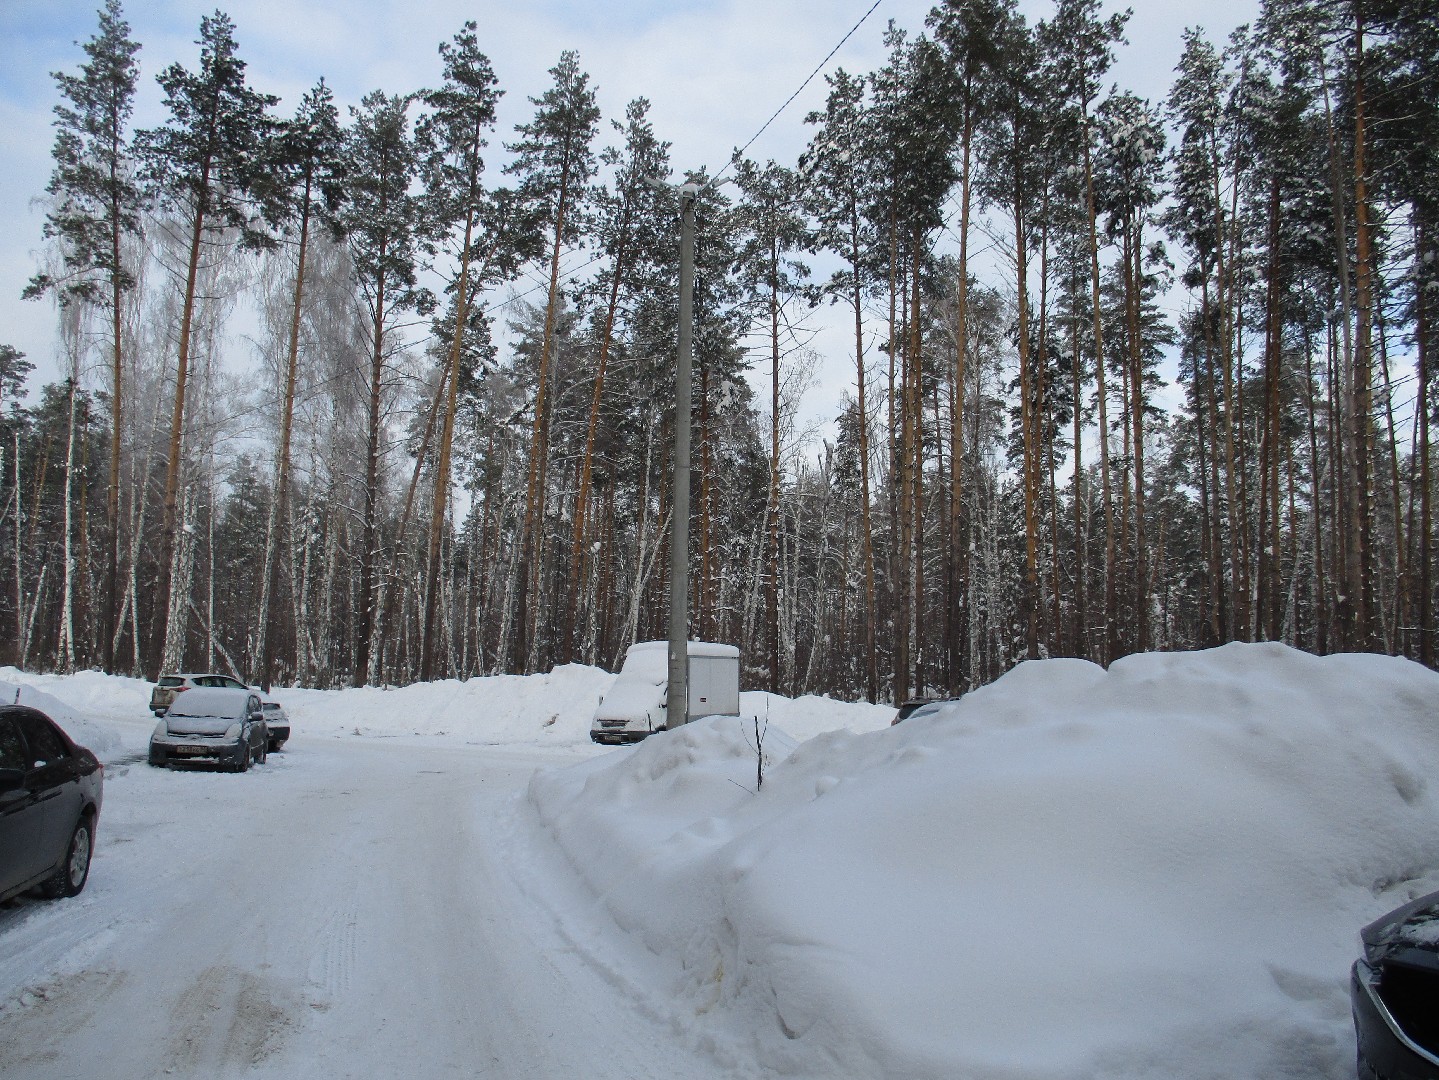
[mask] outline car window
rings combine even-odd
[[[69,756],[65,743],[48,721],[34,714],[22,713],[16,718],[29,744],[31,763],[61,761]]]
[[[25,747],[16,724],[10,718],[0,718],[0,768],[22,770],[27,768]]]
[[[226,677],[221,677],[216,685],[232,688],[243,689],[248,689],[247,685],[232,678]]]
[[[158,686],[162,688],[173,688],[183,685],[184,680],[177,676],[163,676],[159,679]]]

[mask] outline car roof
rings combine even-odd
[[[196,687],[176,696],[175,702],[170,706],[170,713],[183,716],[207,716],[225,718],[238,718],[244,715],[248,699],[256,696],[253,691],[236,688],[208,687]]]

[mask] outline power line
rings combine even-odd
[[[805,79],[798,88],[769,118],[754,136],[733,154],[729,162],[716,174],[714,182],[719,180],[734,162],[740,158],[749,148],[785,110],[823,69],[839,50],[869,17],[883,0],[876,0],[864,14]]]

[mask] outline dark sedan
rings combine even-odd
[[[74,896],[83,889],[88,878],[103,790],[103,767],[91,751],[79,746],[43,712],[26,706],[0,706],[0,902],[37,887],[49,898]]]
[[[1363,955],[1352,968],[1351,999],[1358,1045],[1358,1074],[1361,1080],[1439,1080],[1439,952],[1439,891],[1409,902],[1361,930]]]

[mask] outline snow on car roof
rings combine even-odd
[[[628,649],[621,669],[625,674],[644,675],[657,682],[667,682],[668,656],[668,641],[647,641],[634,644]],[[714,657],[738,659],[740,649],[731,645],[697,641],[689,641],[687,650],[689,657]]]
[[[248,699],[252,696],[250,691],[235,688],[195,687],[177,695],[169,710],[174,715],[201,717],[239,718],[244,715]]]

